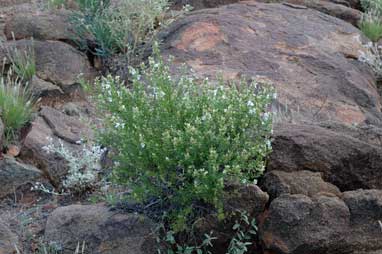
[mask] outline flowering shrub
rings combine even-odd
[[[100,169],[100,161],[102,154],[106,151],[99,146],[88,147],[84,145],[82,149],[78,152],[71,151],[59,140],[59,144],[55,144],[51,138],[49,140],[49,144],[42,148],[48,153],[54,153],[64,158],[68,162],[68,166],[69,170],[67,176],[63,182],[63,186],[65,191],[69,191],[75,193],[81,193],[94,187],[98,179],[98,172]]]
[[[225,181],[240,181],[244,183],[252,182],[263,173],[265,164],[264,160],[271,150],[270,136],[272,125],[272,116],[267,111],[273,97],[273,89],[269,86],[260,86],[255,80],[249,84],[243,81],[238,84],[232,83],[223,87],[223,81],[217,86],[210,84],[207,79],[200,85],[192,78],[183,76],[179,79],[172,78],[168,68],[158,56],[157,59],[151,58],[147,68],[142,66],[142,71],[131,70],[133,81],[130,89],[126,88],[118,77],[106,76],[95,82],[96,92],[101,109],[110,113],[107,118],[105,131],[101,135],[101,142],[116,150],[116,162],[115,177],[119,182],[127,184],[133,191],[134,198],[143,201],[150,197],[159,197],[164,200],[170,200],[175,205],[171,217],[179,229],[183,227],[188,214],[192,213],[196,201],[212,205],[222,213],[222,194]]]

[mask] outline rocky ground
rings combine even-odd
[[[239,79],[244,76],[271,81],[275,85],[278,96],[273,110],[276,114],[271,155],[265,175],[257,186],[240,189],[237,198],[225,201],[227,207],[244,208],[256,217],[259,224],[258,241],[252,253],[285,254],[377,254],[382,252],[382,127],[381,96],[378,92],[377,82],[370,68],[357,60],[367,40],[355,26],[360,18],[360,3],[356,0],[333,1],[289,0],[282,2],[263,3],[259,1],[213,0],[175,0],[174,9],[189,2],[196,9],[160,32],[159,36],[162,41],[162,55],[175,57],[175,63],[187,63],[199,77],[215,78],[220,71],[225,79]],[[79,242],[86,242],[87,253],[144,254],[156,253],[154,237],[151,230],[152,222],[143,216],[110,209],[101,203],[92,204],[87,197],[76,198],[31,191],[31,187],[38,181],[50,186],[59,187],[67,171],[66,162],[42,149],[50,140],[61,142],[70,149],[81,149],[77,142],[83,138],[92,139],[92,127],[100,123],[94,108],[79,87],[78,74],[90,80],[97,75],[98,69],[94,61],[76,49],[68,20],[69,10],[50,11],[42,8],[41,3],[25,0],[0,0],[0,37],[4,42],[0,50],[0,59],[6,58],[6,48],[23,48],[33,46],[36,56],[36,74],[31,83],[33,93],[40,96],[39,109],[29,127],[24,130],[20,144],[1,159],[0,167],[0,254],[23,253],[34,253],[41,239],[50,242],[62,242],[63,253],[72,253]],[[228,226],[207,218],[201,229],[206,230],[214,229],[220,237],[213,253],[223,254],[229,233]]]

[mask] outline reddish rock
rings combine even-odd
[[[351,246],[351,249],[361,252],[367,250],[382,253],[382,190],[364,190],[360,189],[360,190],[345,192],[343,194],[343,199],[350,211],[351,215],[351,233],[347,239],[347,244]]]
[[[228,5],[218,8],[201,10],[190,14],[174,23],[167,29],[161,33],[162,45],[162,53],[165,57],[171,55],[175,58],[173,73],[180,73],[174,68],[184,62],[194,70],[196,76],[216,80],[216,75],[220,72],[225,80],[256,76],[259,80],[272,82],[277,92],[277,99],[274,104],[275,118],[275,129],[272,155],[270,159],[268,169],[285,171],[306,170],[323,173],[324,180],[336,185],[342,190],[351,190],[359,188],[381,188],[381,144],[382,124],[381,99],[378,93],[374,77],[370,68],[357,60],[360,53],[364,49],[362,40],[367,41],[356,27],[339,19],[305,7],[282,4],[268,4],[251,2]]]
[[[302,253],[344,253],[346,235],[350,228],[349,222],[350,220],[350,213],[348,208],[344,202],[337,197],[318,196],[314,198],[310,198],[300,194],[294,195],[283,195],[273,200],[269,208],[269,212],[264,222],[260,226],[259,236],[265,250],[271,253],[295,253],[293,254]]]
[[[267,173],[265,175],[261,185],[262,189],[268,193],[272,199],[276,198],[284,194],[303,194],[307,196],[312,197],[320,193],[324,193],[328,195],[341,196],[341,193],[337,187],[329,183],[325,182],[322,178],[320,173],[316,173],[309,171],[299,171],[287,172],[275,170]]]
[[[352,8],[334,1],[329,1],[323,0],[319,1],[303,0],[287,0],[286,2],[282,1],[282,2],[287,3],[300,5],[305,6],[309,8],[317,10],[321,12],[343,20],[357,26],[362,16],[362,12],[358,10]],[[297,5],[293,8],[299,8]],[[294,5],[289,5],[292,7]]]
[[[338,1],[318,0],[314,1],[308,0],[288,0],[284,1],[280,0],[275,0],[271,1],[265,0],[258,0],[255,2],[274,3],[283,3],[291,7],[291,8],[304,9],[304,6],[308,8],[314,9],[332,16],[339,18],[348,22],[356,26],[360,20],[362,12],[353,7],[359,7],[359,2],[353,1],[345,2]],[[213,8],[225,5],[236,3],[245,2],[250,2],[243,0],[180,0],[174,0],[173,3],[173,8],[179,10],[187,4],[193,7],[193,10],[198,10],[208,8]]]
[[[277,88],[279,107],[298,112],[307,120],[331,119],[350,124],[358,124],[366,121],[381,122],[380,100],[371,71],[367,70],[366,66],[355,60],[363,49],[360,31],[351,25],[338,19],[311,9],[290,7],[286,5],[249,2],[245,3],[229,5],[214,9],[207,9],[195,12],[174,23],[160,35],[163,40],[162,52],[164,56],[174,55],[176,64],[184,62],[194,69],[197,75],[214,79],[220,71],[225,79],[237,79],[243,76],[257,77],[272,81]]]
[[[274,135],[274,139],[272,143],[273,149],[268,166],[268,170],[279,170],[291,172],[301,170],[308,170],[316,172],[321,172],[324,180],[333,184],[343,190],[352,190],[360,188],[375,188],[382,189],[382,173],[381,169],[382,153],[382,149],[381,144],[373,143],[366,138],[361,138],[357,133],[352,135],[352,131],[347,131],[345,127],[339,130],[326,127],[323,127],[312,124],[285,124],[275,125]]]
[[[379,223],[381,217],[382,207],[382,190],[358,190],[343,193],[343,200],[337,197],[322,195],[317,195],[312,198],[302,195],[283,195],[273,200],[259,228],[259,236],[267,253],[297,253],[295,254],[304,253],[341,254],[380,253],[382,250],[382,240],[381,227]]]

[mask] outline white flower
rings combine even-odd
[[[263,119],[264,121],[268,121],[270,116],[271,115],[267,112],[266,111],[263,115]]]
[[[254,104],[250,99],[247,103],[247,106],[252,107],[254,106]]]

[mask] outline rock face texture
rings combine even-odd
[[[208,9],[196,12],[173,24],[162,36],[164,40],[163,55],[175,55],[177,63],[183,60],[196,71],[198,75],[214,78],[219,71],[228,79],[244,76],[259,76],[270,80],[275,84],[278,94],[280,107],[286,107],[290,110],[298,111],[308,119],[318,119],[335,120],[350,124],[357,124],[367,121],[381,123],[380,98],[376,90],[372,74],[362,70],[362,66],[356,61],[359,51],[363,49],[360,32],[351,25],[335,18],[313,10],[296,8],[279,4],[264,4],[252,2],[230,5],[215,9]]]
[[[0,48],[0,59],[7,59],[6,64],[10,61],[8,56],[14,54],[16,49],[20,52],[33,52],[34,54],[36,65],[36,77],[60,87],[65,91],[69,91],[72,87],[74,85],[78,83],[78,78],[81,73],[86,78],[91,78],[93,71],[86,56],[68,44],[58,41],[48,41],[26,40],[18,40],[16,41],[10,41],[3,43],[3,47]]]
[[[65,160],[59,156],[53,153],[48,153],[42,148],[51,143],[57,144],[55,145],[61,144],[70,151],[75,151],[82,148],[77,143],[84,138],[92,138],[92,132],[89,126],[87,126],[75,117],[69,116],[51,107],[42,107],[39,113],[39,115],[32,124],[31,129],[23,140],[23,145],[21,151],[21,157],[25,160],[44,171],[44,172],[54,184],[58,186],[62,179],[66,174],[68,169]]]
[[[300,194],[288,195],[282,195],[274,200],[265,214],[265,218],[260,227],[260,237],[265,249],[272,253],[356,253],[377,251],[381,251],[382,247],[382,238],[380,222],[382,207],[381,208],[382,190],[359,190],[357,191],[345,192],[342,199],[337,197],[322,195],[319,194],[312,198]]]
[[[301,171],[288,173],[279,171],[271,171],[265,175],[263,186],[274,198],[269,207],[262,215],[260,220],[259,235],[264,249],[270,253],[372,253],[376,250],[378,254],[382,249],[381,219],[382,211],[381,206],[382,190],[357,190],[340,193],[336,187],[322,180],[320,174],[306,171]]]
[[[0,254],[5,254],[14,253],[18,245],[18,238],[7,226],[4,221],[0,220]]]
[[[117,214],[102,206],[70,205],[72,206],[62,207],[55,210],[48,219],[45,232],[46,240],[53,241],[66,247],[64,253],[72,254],[78,243],[85,242],[88,250],[95,254],[118,254],[122,253],[139,254],[156,253],[154,234],[152,234],[153,225],[151,221],[139,215],[127,214]]]
[[[183,8],[181,7],[187,4],[190,5],[196,10],[207,8],[212,8],[228,4],[236,3],[240,1],[241,0],[173,0],[172,2],[174,7],[177,8]]]
[[[274,3],[283,3],[290,4],[290,7],[296,8],[298,9],[311,8],[346,21],[356,26],[360,20],[361,16],[361,11],[354,8],[360,8],[359,1],[353,1],[317,0],[313,1],[309,0],[285,0],[287,1],[275,0],[270,1],[268,0],[259,0],[255,2]],[[234,3],[246,2],[245,1],[235,0],[173,0],[173,8],[180,9],[187,4],[193,7],[194,10],[198,10],[208,8],[213,8]]]
[[[16,161],[14,158],[4,157],[0,162],[0,198],[12,193],[19,187],[27,183],[32,183],[36,181],[42,177],[42,172],[36,168],[32,166],[23,164]]]
[[[274,151],[271,156],[270,162],[268,166],[268,170],[282,170],[286,171],[307,170],[322,172],[324,179],[334,184],[342,190],[353,190],[359,188],[382,188],[382,173],[381,168],[382,150],[382,146],[371,141],[367,142],[365,138],[357,138],[355,134],[351,135],[340,131],[313,125],[291,124],[284,124],[282,125],[276,125],[273,146]],[[366,132],[363,137],[367,136]]]
[[[64,10],[58,10],[49,12],[23,13],[19,12],[14,15],[7,20],[5,24],[4,32],[8,40],[16,39],[16,40],[33,38],[37,40],[47,40],[66,41],[70,41],[74,39],[74,35],[69,21],[71,12]]]
[[[287,172],[274,170],[269,172],[265,174],[263,182],[261,185],[262,189],[268,193],[272,199],[284,194],[304,194],[305,196],[312,197],[320,193],[331,194],[337,196],[341,196],[341,192],[339,190],[336,186],[322,180],[320,173],[314,173],[310,171],[301,171]]]
[[[348,23],[314,10],[279,4],[266,4],[251,2],[246,2],[213,9],[207,9],[196,12],[175,23],[162,34],[164,56],[174,55],[176,64],[184,61],[195,71],[197,76],[214,79],[220,71],[225,79],[238,79],[242,77],[255,77],[259,80],[272,82],[276,89],[278,98],[274,105],[276,116],[275,139],[273,147],[274,152],[269,164],[268,170],[309,170],[324,173],[324,179],[336,185],[342,190],[351,190],[359,188],[382,188],[381,176],[381,144],[379,140],[382,120],[381,107],[381,100],[371,71],[357,60],[358,56],[363,49],[362,36],[359,30]],[[368,131],[358,130],[363,126],[367,126]],[[356,126],[352,129],[345,132],[350,126]],[[296,125],[287,125],[288,121]]]

